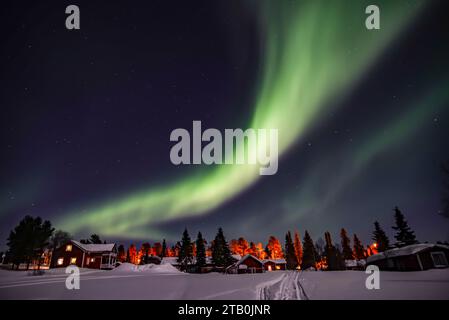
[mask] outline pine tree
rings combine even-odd
[[[353,248],[354,259],[359,260],[365,259],[365,251],[363,246],[356,234],[354,234],[353,239],[353,244],[354,242]]]
[[[401,247],[409,245],[418,243],[418,242],[414,233],[408,225],[407,221],[406,221],[404,216],[398,207],[397,206],[394,208],[395,216],[395,222],[396,226],[391,227],[396,231],[395,240],[396,238],[396,244],[394,244],[398,247]]]
[[[178,259],[178,263],[180,263],[182,270],[187,270],[187,266],[193,262],[193,255],[192,244],[191,239],[188,233],[187,229],[185,229],[183,233],[183,234],[180,247]]]
[[[301,269],[305,270],[312,267],[315,268],[316,266],[316,252],[313,241],[309,234],[307,230],[306,229],[303,241],[303,258],[302,262]]]
[[[380,226],[379,222],[375,220],[374,224],[375,228],[372,239],[376,242],[378,252],[382,252],[389,249],[390,246],[388,237],[384,231]]]
[[[196,243],[196,264],[199,269],[202,267],[204,267],[206,264],[206,252],[205,241],[202,236],[201,232],[198,232]]]
[[[216,236],[213,243],[212,250],[212,260],[217,267],[226,267],[232,264],[233,261],[232,258],[228,243],[227,242],[224,236],[222,228],[219,228]]]
[[[88,241],[93,244],[102,244],[102,241],[99,236],[100,235],[94,234],[93,233],[90,237],[90,239]]]
[[[121,243],[118,247],[117,252],[117,260],[121,262],[125,262],[126,256],[125,249],[123,245]]]
[[[286,235],[285,244],[285,248],[286,268],[289,270],[295,270],[298,265],[298,260],[296,256],[292,238],[291,233],[289,230]]]
[[[333,270],[339,270],[339,262],[337,258],[337,250],[333,244],[332,241],[331,236],[329,232],[325,232],[325,239],[326,243],[324,251],[324,254],[326,258],[327,262],[327,269],[332,271]]]
[[[165,257],[167,253],[167,246],[165,238],[164,240],[163,238],[162,249],[160,257],[161,259]]]
[[[297,259],[297,265],[299,265],[300,266],[302,262],[302,258],[303,252],[302,246],[299,234],[296,230],[295,232],[294,243],[294,248]]]
[[[38,268],[40,268],[41,259],[40,259],[45,249],[49,246],[49,241],[54,231],[49,221],[42,221],[41,217],[34,218],[30,216],[25,216],[11,232],[7,240],[7,244],[9,247],[9,256],[14,267],[15,264],[18,268],[21,262],[27,263],[27,270],[30,264],[33,260],[37,260],[38,264]]]
[[[344,257],[342,251],[341,252],[339,248],[336,248],[336,253],[335,251],[336,257],[336,263],[337,269],[335,270],[344,270],[346,269],[346,265]]]
[[[353,260],[354,258],[352,250],[350,244],[350,240],[345,229],[343,228],[342,227],[340,234],[341,238],[342,254],[343,258],[346,260]]]

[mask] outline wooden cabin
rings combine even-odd
[[[264,261],[263,259],[264,267],[265,271],[273,271],[286,270],[286,260],[284,259],[265,259]]]
[[[247,254],[238,261],[226,268],[226,272],[229,273],[235,274],[250,273],[260,273],[264,272],[264,264],[262,261],[250,254]]]
[[[102,269],[111,269],[115,268],[117,253],[116,245],[114,243],[108,244],[83,244],[74,240],[72,240],[53,251],[51,261],[51,268],[59,268],[66,267],[70,265],[75,265],[81,268]]]
[[[445,268],[449,266],[448,262],[449,260],[449,246],[437,244],[430,244],[425,243],[421,244],[416,244],[389,250],[367,257],[367,265],[374,265],[378,266],[380,270],[393,271],[418,271],[436,268]]]

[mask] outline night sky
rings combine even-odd
[[[1,158],[0,185],[0,248],[4,247],[10,230],[27,214],[51,220],[56,228],[69,231],[78,239],[95,232],[108,241],[130,242],[178,240],[186,226],[194,237],[200,229],[209,240],[222,226],[228,239],[244,236],[248,240],[265,242],[272,233],[282,239],[287,230],[309,230],[315,241],[328,229],[338,240],[337,233],[341,227],[359,235],[365,243],[370,240],[374,220],[378,220],[392,238],[393,206],[400,207],[420,241],[449,240],[449,220],[438,215],[442,189],[440,164],[449,158],[448,1],[377,1],[381,11],[381,29],[368,31],[364,26],[366,1],[96,1],[16,1],[3,4],[0,15],[2,49],[0,53]],[[177,128],[191,129],[193,120],[201,120],[204,128],[278,128],[280,159],[277,175],[261,176],[252,168],[240,165],[211,165],[174,166],[170,161],[170,132]],[[67,30],[65,9],[68,4],[77,4],[81,11],[81,30]]]

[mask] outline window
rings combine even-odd
[[[95,260],[95,258],[91,258],[90,261],[90,262],[94,262]]]
[[[71,252],[72,250],[72,245],[70,244],[66,246],[66,252]]]
[[[76,257],[72,257],[70,260],[71,265],[72,264],[76,264],[77,257],[76,259]]]
[[[64,259],[63,258],[59,258],[57,261],[57,265],[63,265]]]
[[[448,264],[447,260],[443,252],[432,252],[431,255],[433,262],[435,267],[447,267],[448,265]]]

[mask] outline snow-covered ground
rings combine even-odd
[[[50,270],[40,276],[34,276],[22,271],[0,270],[0,299],[192,299],[196,300],[219,299],[233,300],[246,299],[449,299],[449,270],[432,270],[421,272],[380,272],[380,290],[367,290],[365,286],[366,273],[358,271],[320,272],[289,272],[279,271],[260,274],[228,275],[215,273],[205,274],[189,274],[181,273],[170,265],[157,265],[137,266],[125,264],[112,271],[81,269],[81,281],[79,290],[67,290],[65,286],[66,275],[63,269]]]

